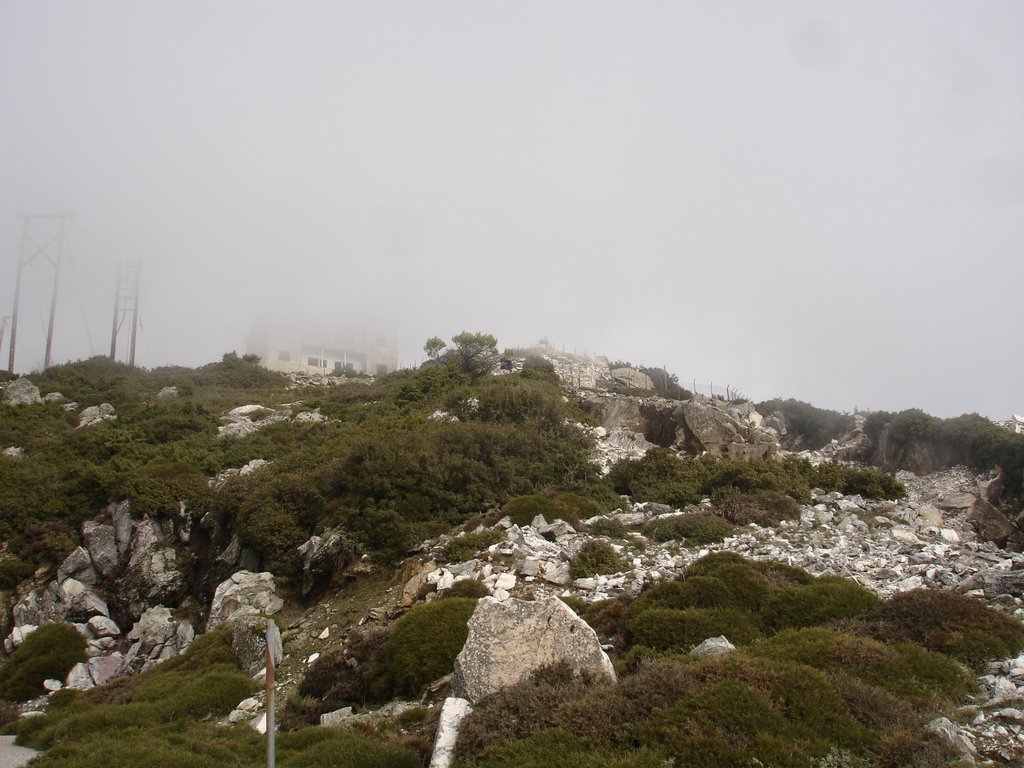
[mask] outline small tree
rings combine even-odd
[[[461,370],[473,376],[479,376],[488,373],[495,365],[498,357],[497,340],[495,336],[478,332],[474,333],[464,331],[452,338],[454,346],[453,357],[456,364]]]
[[[428,339],[425,343],[423,348],[426,354],[432,359],[437,359],[445,349],[446,345],[444,341],[439,337],[435,336]]]

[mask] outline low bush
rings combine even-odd
[[[756,493],[733,495],[717,507],[719,512],[726,520],[741,527],[753,523],[763,527],[775,526],[784,520],[794,520],[799,518],[801,508],[799,503],[791,497],[776,491],[761,491]]]
[[[320,714],[347,706],[361,707],[376,701],[372,698],[371,685],[385,673],[384,655],[391,633],[390,629],[354,633],[349,642],[347,656],[341,649],[325,653],[310,665],[298,688],[298,696],[316,699],[315,705],[306,707],[306,702],[288,702],[286,709],[287,725],[291,727],[318,723]],[[355,663],[352,667],[348,662],[349,658]]]
[[[785,628],[797,628],[821,625],[833,620],[851,618],[867,612],[880,602],[875,594],[849,579],[827,576],[803,585],[780,588],[769,598],[761,611],[762,625],[773,632]]]
[[[949,655],[979,670],[986,661],[1014,656],[1024,650],[1024,625],[1018,620],[985,605],[977,600],[952,591],[919,589],[897,594],[861,617],[857,627],[861,632],[884,642],[914,642],[930,650]]]
[[[455,659],[465,643],[468,634],[467,623],[478,602],[473,598],[450,598],[416,606],[396,622],[382,658],[383,670],[381,677],[371,683],[371,692],[376,700],[385,700],[394,696],[418,696],[424,686],[450,673]]]
[[[558,510],[552,500],[543,496],[534,494],[515,498],[511,500],[502,507],[503,515],[508,516],[514,524],[521,526],[530,525],[538,515],[542,515],[549,522],[556,519]]]
[[[658,519],[645,524],[642,531],[645,535],[659,542],[674,540],[685,540],[686,545],[702,545],[720,542],[735,532],[734,526],[720,516],[708,513],[692,513]]]
[[[570,562],[570,572],[573,579],[595,576],[601,574],[611,574],[620,572],[628,568],[627,564],[611,545],[603,541],[596,540],[587,542]]]
[[[486,549],[492,545],[504,540],[505,536],[504,530],[489,529],[476,533],[468,533],[453,539],[444,546],[443,556],[448,562],[457,563],[472,559],[479,552]]]
[[[476,600],[489,595],[491,593],[483,582],[472,578],[456,580],[451,587],[443,592],[443,598],[470,598]]]
[[[736,645],[749,644],[760,638],[761,632],[751,614],[735,608],[724,607],[720,608],[689,608],[685,609],[661,608],[652,608],[630,611],[621,624],[625,638],[629,644],[643,646],[661,651],[677,650],[688,651],[708,638],[723,635]]]
[[[882,688],[895,695],[905,697],[936,697],[954,702],[977,689],[977,683],[968,670],[954,660],[941,654],[928,651],[912,643],[886,644],[867,638],[815,627],[783,631],[751,648],[749,652],[755,656],[804,664],[825,672],[842,674]]]
[[[58,623],[43,626],[31,633],[0,667],[0,698],[15,701],[24,701],[44,694],[43,682],[48,679],[64,680],[75,664],[86,661],[86,641],[71,625]]]
[[[78,742],[108,732],[153,728],[154,724],[171,723],[225,715],[241,700],[251,695],[256,687],[254,681],[239,667],[230,650],[231,636],[229,625],[197,638],[185,654],[170,659],[141,675],[118,679],[111,684],[76,696],[72,705],[53,708],[45,715],[20,721],[16,727],[19,743],[38,749],[48,749],[59,742]]]
[[[626,528],[620,521],[610,518],[602,517],[590,524],[588,531],[591,535],[617,539],[624,539],[629,534]]]
[[[816,450],[824,446],[834,439],[839,439],[852,430],[854,426],[853,416],[826,409],[819,408],[807,403],[792,399],[783,400],[777,399],[759,403],[756,407],[759,413],[767,417],[779,411],[783,414],[788,425],[788,434],[784,441],[786,447]]]

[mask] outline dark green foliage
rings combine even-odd
[[[587,542],[570,562],[570,572],[574,579],[594,576],[600,574],[610,574],[617,573],[627,568],[627,564],[623,559],[609,543],[597,540]]]
[[[540,357],[530,356],[524,362],[520,376],[525,379],[529,379],[546,382],[553,385],[559,385],[560,381],[552,363]]]
[[[630,496],[638,500],[653,501],[679,507],[700,502],[702,495],[702,489],[710,473],[707,462],[686,457],[681,458],[667,448],[651,448],[642,459],[620,461],[614,465],[607,478],[613,489],[618,493]]]
[[[553,729],[535,732],[526,738],[486,751],[479,759],[456,763],[457,768],[468,768],[475,766],[490,768],[563,768],[568,765],[574,768],[662,768],[665,764],[664,758],[649,748],[629,749],[618,752],[610,752],[605,749],[595,748],[584,739],[565,731]]]
[[[978,601],[955,592],[921,589],[898,594],[864,615],[854,628],[884,642],[914,642],[930,650],[949,655],[977,669],[989,660],[1012,657],[1024,650],[1024,625],[1018,620],[989,607]]]
[[[318,724],[320,714],[351,705],[361,707],[369,703],[377,703],[390,692],[382,682],[374,687],[374,683],[386,673],[384,657],[391,634],[391,629],[354,634],[349,640],[347,655],[338,649],[324,654],[310,665],[298,688],[299,696],[316,699],[316,704],[310,707],[295,706],[290,700],[282,726],[293,727]],[[355,660],[355,666],[350,666],[345,662],[349,659]]]
[[[789,434],[786,439],[786,447],[816,450],[827,444],[832,440],[841,438],[852,430],[854,426],[853,416],[826,409],[818,408],[810,404],[793,399],[782,400],[778,399],[761,402],[756,407],[758,412],[767,417],[779,411],[785,416],[789,429]]]
[[[396,623],[384,653],[382,677],[371,685],[371,690],[382,695],[377,698],[389,698],[393,696],[418,696],[424,686],[451,672],[452,666],[468,635],[467,623],[476,607],[477,600],[468,598],[450,598],[416,606]]]
[[[471,376],[478,377],[490,372],[498,360],[497,339],[492,335],[478,332],[474,333],[463,331],[452,338],[454,348],[448,353],[453,363],[461,370]]]
[[[645,591],[625,609],[622,620],[623,636],[629,646],[643,646],[662,651],[678,649],[685,650],[707,638],[723,634],[734,644],[742,645],[787,628],[812,626],[859,616],[879,603],[874,594],[851,581],[834,577],[815,578],[803,570],[771,561],[751,561],[731,553],[715,553],[690,565],[684,580],[664,582]]]
[[[515,498],[505,504],[502,510],[502,514],[509,517],[512,523],[522,526],[529,525],[538,514],[544,516],[546,520],[552,521],[556,518],[557,510],[552,500],[539,494],[533,494]]]
[[[643,534],[659,542],[664,542],[675,539],[685,540],[686,545],[702,545],[719,542],[734,533],[734,526],[720,516],[708,513],[692,513],[659,519],[647,523],[643,528]]]
[[[879,601],[876,595],[853,581],[839,577],[825,576],[805,585],[782,587],[776,590],[766,602],[761,612],[763,626],[775,631],[788,627],[796,628],[820,625],[832,620],[850,618],[860,615],[877,605]]]
[[[624,539],[628,533],[626,527],[619,521],[614,519],[602,517],[589,525],[588,532],[594,536],[601,536],[618,539]]]
[[[201,719],[210,715],[223,715],[254,691],[255,683],[238,666],[230,650],[230,627],[226,626],[197,639],[185,654],[171,659],[143,674],[128,678],[121,678],[109,685],[76,696],[72,706],[53,708],[47,715],[20,721],[17,726],[18,742],[37,749],[48,749],[58,742],[87,740],[106,731],[124,731],[130,729],[148,729],[159,724]]]
[[[477,533],[469,533],[451,540],[444,548],[443,555],[447,561],[456,563],[470,560],[479,552],[501,541],[505,538],[504,532],[496,529],[488,529]]]
[[[456,581],[451,587],[442,593],[442,597],[447,598],[470,598],[476,600],[483,597],[488,596],[490,592],[484,583],[476,579],[469,578]]]
[[[875,455],[874,463],[886,463],[890,469],[907,468],[917,448],[926,447],[935,458],[938,465],[918,469],[933,471],[962,463],[979,472],[999,467],[1004,471],[1007,491],[1013,494],[1020,494],[1024,485],[1024,435],[1013,434],[975,413],[948,419],[941,419],[929,415],[916,408],[896,413],[876,412],[868,416],[865,431],[875,446],[880,446],[883,430],[888,444],[888,455]]]
[[[732,607],[675,609],[673,608],[654,608],[630,610],[622,623],[623,634],[628,643],[662,651],[676,650],[687,651],[708,638],[724,635],[733,643],[739,645],[751,643],[762,635],[751,614]]]
[[[805,460],[790,456],[781,461],[734,461],[706,456],[698,458],[678,456],[668,449],[654,447],[642,459],[620,461],[612,469],[607,479],[615,491],[645,501],[653,501],[679,507],[699,502],[702,497],[709,496],[719,507],[738,504],[736,497],[751,496],[759,502],[774,498],[763,494],[784,495],[802,503],[810,503],[811,489],[817,487],[827,491],[837,490],[846,493],[859,493],[872,498],[903,498],[906,489],[891,476],[876,469],[860,469],[834,463],[825,463],[816,468]],[[787,512],[776,503],[771,504],[776,514]]]
[[[777,491],[768,490],[749,494],[735,495],[727,499],[718,506],[718,510],[725,519],[739,526],[747,525],[753,523],[763,527],[775,526],[782,521],[799,519],[800,513],[800,505],[795,499]]]
[[[806,664],[827,673],[840,673],[903,697],[937,697],[954,702],[976,690],[977,684],[968,670],[949,657],[925,650],[919,646],[907,643],[889,645],[867,638],[814,627],[782,632],[750,649],[755,656]]]
[[[24,701],[44,694],[43,681],[53,678],[63,681],[75,664],[86,661],[85,640],[74,628],[66,624],[49,624],[41,627],[27,637],[23,642],[0,667],[0,699]]]

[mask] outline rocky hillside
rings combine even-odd
[[[231,354],[200,371],[127,369],[98,359],[7,383],[0,410],[0,560],[6,663],[0,664],[0,696],[49,709],[36,724],[68,717],[44,693],[7,682],[40,626],[73,626],[84,646],[45,678],[45,690],[87,691],[89,706],[106,708],[165,684],[160,677],[203,666],[189,656],[198,636],[229,657],[242,682],[228,685],[223,701],[191,705],[228,722],[263,722],[264,698],[243,682],[264,672],[260,615],[279,617],[278,717],[284,728],[362,723],[376,734],[369,750],[396,750],[411,765],[428,760],[436,738],[466,765],[533,764],[527,756],[543,727],[566,727],[535,712],[536,726],[495,739],[485,694],[466,695],[478,712],[467,717],[462,741],[451,735],[455,720],[449,713],[438,722],[445,693],[473,691],[465,669],[504,679],[491,696],[527,683],[500,677],[503,662],[486,648],[500,619],[475,616],[485,606],[508,605],[513,625],[529,625],[521,602],[569,604],[587,623],[565,623],[565,634],[595,634],[597,665],[526,650],[511,666],[522,671],[558,664],[613,671],[609,683],[579,672],[586,686],[614,685],[616,692],[646,668],[640,660],[677,665],[677,658],[710,637],[723,636],[731,663],[752,670],[766,664],[763,647],[782,654],[785,632],[832,632],[829,643],[910,643],[974,671],[964,679],[954,665],[926,691],[909,682],[885,696],[909,697],[921,714],[895,724],[858,721],[850,687],[880,684],[868,674],[854,686],[822,668],[822,688],[846,702],[835,711],[846,736],[807,741],[813,729],[792,713],[779,713],[798,745],[792,765],[912,765],[895,754],[931,754],[935,761],[1018,761],[1024,749],[1021,715],[1012,702],[1024,696],[1019,485],[1011,462],[983,467],[980,432],[968,466],[944,466],[965,456],[936,447],[929,468],[941,472],[898,474],[833,461],[885,457],[890,469],[921,452],[892,450],[900,421],[840,416],[801,420],[807,411],[688,395],[684,401],[636,390],[646,381],[570,355],[525,355],[462,366],[458,357],[375,381],[289,380]],[[989,610],[970,644],[943,645],[931,641],[958,628],[936,629],[928,638],[892,635],[899,595],[963,595],[970,605],[945,612]],[[764,583],[763,604],[729,595],[735,578],[761,584],[766,570],[705,577],[719,597],[670,598],[719,552],[788,570],[783,593],[774,575]],[[622,753],[624,743],[604,744],[620,765],[661,765],[677,747],[657,738]],[[729,737],[732,761],[774,754],[755,733]],[[1013,459],[1024,437],[1001,430],[994,456]],[[44,749],[55,743],[44,725],[19,729],[25,742]],[[611,766],[590,754],[597,744],[578,743],[569,762]],[[96,745],[84,736],[70,754],[86,756]],[[476,663],[454,661],[466,641]]]

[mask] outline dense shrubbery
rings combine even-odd
[[[86,661],[85,640],[74,628],[66,624],[51,624],[41,627],[27,637],[23,642],[0,667],[0,699],[24,701],[44,694],[43,682],[50,678],[63,681],[75,664]]]
[[[975,413],[942,420],[917,409],[912,409],[897,413],[875,412],[868,416],[864,430],[876,447],[880,445],[882,434],[885,429],[889,452],[888,456],[877,456],[876,461],[892,461],[895,468],[904,468],[913,447],[927,445],[941,465],[950,466],[958,464],[966,465],[979,472],[997,467],[1004,469],[1007,491],[1018,495],[1024,487],[1024,435],[1013,434]]]
[[[876,597],[853,582],[831,577],[819,578],[781,563],[748,561],[731,553],[718,553],[695,562],[683,580],[663,583],[636,597],[574,607],[605,637],[621,633],[631,648],[617,665],[626,672],[617,683],[574,676],[564,667],[548,668],[476,704],[459,740],[460,766],[550,766],[552,758],[590,766],[654,766],[672,762],[705,768],[762,764],[790,768],[809,768],[814,765],[952,767],[956,756],[922,728],[930,719],[977,689],[972,673],[952,657],[906,641],[888,643],[833,628],[873,626],[911,627],[922,615],[914,600],[879,605]],[[704,639],[723,633],[741,648],[731,654],[705,659],[680,654]],[[1000,637],[1004,627],[991,616],[971,615],[985,631]]]
[[[701,559],[691,566],[684,580],[661,583],[644,592],[625,609],[621,623],[622,636],[628,646],[643,646],[658,650],[687,650],[708,637],[724,634],[735,644],[746,644],[784,629],[821,625],[833,620],[852,618],[872,609],[879,602],[873,594],[851,581],[833,577],[816,578],[802,570],[778,563],[749,561],[730,553],[717,553]]]
[[[1014,656],[1024,650],[1024,624],[987,606],[977,600],[954,592],[919,589],[895,595],[873,610],[864,614],[851,628],[885,642],[914,642],[932,651],[944,653],[979,670],[986,661]]]
[[[453,539],[444,547],[443,554],[445,559],[450,562],[461,562],[471,559],[479,552],[503,540],[505,536],[503,531],[488,529],[477,533],[469,533]]]
[[[720,516],[708,513],[692,513],[658,519],[645,524],[642,530],[645,535],[659,542],[665,542],[676,539],[685,540],[686,545],[701,545],[719,542],[734,533],[734,526]]]
[[[854,426],[853,416],[826,409],[819,408],[807,403],[793,399],[775,399],[759,403],[756,407],[759,413],[766,417],[780,411],[785,417],[790,433],[783,441],[790,447],[797,447],[809,450],[817,450],[835,439],[839,439],[852,430]]]
[[[255,690],[255,684],[237,665],[230,651],[230,630],[226,627],[198,638],[186,654],[169,660],[142,675],[120,679],[109,685],[86,692],[63,691],[53,697],[47,715],[22,720],[13,725],[19,743],[48,751],[34,761],[45,768],[91,768],[100,754],[106,764],[124,766],[143,764],[157,768],[176,768],[184,764],[201,768],[216,768],[227,765],[255,768],[265,764],[265,740],[246,725],[230,728],[205,721],[211,716],[222,716]],[[285,768],[335,768],[418,768],[422,757],[409,747],[350,729],[314,729],[278,735],[278,764]]]
[[[588,459],[592,441],[566,422],[579,416],[535,363],[529,375],[474,378],[453,365],[438,364],[416,372],[400,372],[366,384],[349,384],[297,393],[285,389],[286,378],[260,368],[253,359],[232,354],[202,369],[135,370],[100,358],[49,370],[34,380],[45,392],[59,389],[84,405],[113,402],[119,418],[89,429],[77,430],[77,416],[52,403],[0,410],[0,445],[24,446],[24,459],[0,461],[0,533],[16,563],[59,562],[76,545],[79,526],[113,500],[129,499],[137,513],[178,513],[180,501],[196,520],[211,512],[223,527],[238,531],[244,544],[261,555],[263,566],[284,577],[298,573],[297,544],[328,526],[343,526],[362,548],[383,559],[395,559],[422,540],[447,531],[453,525],[518,496],[543,492],[558,508],[558,515],[574,520],[605,511],[611,494]],[[243,438],[219,439],[215,433],[221,412],[252,401],[276,408],[303,397],[305,409],[319,408],[331,421],[315,424],[280,421]],[[206,478],[226,468],[241,466],[255,457],[273,462],[256,473],[212,490]],[[177,386],[178,399],[155,399],[164,386]],[[0,579],[14,581],[20,569],[4,566]],[[458,416],[458,421],[430,418],[438,409]]]
[[[613,574],[626,569],[627,565],[625,561],[609,543],[599,540],[587,541],[570,563],[570,572],[574,579],[589,577],[601,574]]]
[[[738,496],[754,495],[761,501],[765,492],[785,495],[803,503],[810,503],[810,490],[816,487],[826,491],[836,490],[846,493],[858,493],[873,498],[902,498],[906,491],[895,478],[877,469],[848,467],[835,463],[824,463],[816,467],[804,460],[789,456],[781,462],[767,461],[735,461],[704,456],[697,458],[677,455],[665,448],[652,448],[642,459],[621,461],[613,467],[607,478],[615,491],[645,501],[654,501],[679,507],[697,503],[706,495],[721,506]]]

